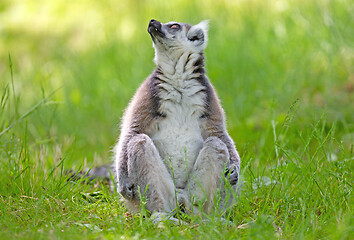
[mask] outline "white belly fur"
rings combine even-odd
[[[196,159],[203,145],[203,139],[196,119],[187,121],[183,124],[179,124],[171,118],[166,118],[159,125],[160,131],[153,135],[152,139],[159,152],[161,157],[169,169],[172,175],[172,166],[176,185],[176,187],[183,188],[187,181],[188,177],[187,170],[189,171],[194,165]]]
[[[203,96],[195,96],[191,98],[181,99],[177,102],[168,100],[162,102],[161,109],[167,114],[166,118],[161,120],[156,123],[155,130],[150,136],[158,150],[162,159],[165,163],[172,175],[172,166],[176,187],[180,188],[184,188],[187,183],[189,173],[193,167],[197,157],[203,145],[203,139],[200,127],[199,126],[199,118],[202,110]]]

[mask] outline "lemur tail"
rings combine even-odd
[[[97,180],[107,181],[109,184],[113,184],[112,180],[113,166],[111,165],[104,165],[94,168],[88,168],[82,171],[78,171],[72,170],[66,172],[66,176],[67,174],[69,176],[68,181],[76,181],[80,179],[84,179],[85,181],[90,182]]]

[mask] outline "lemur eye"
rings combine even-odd
[[[170,27],[170,29],[173,29],[178,30],[180,27],[180,25],[176,24],[172,24]]]

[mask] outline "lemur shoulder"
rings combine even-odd
[[[120,137],[114,149],[115,168],[118,192],[124,197],[129,208],[136,211],[139,207],[140,202],[138,190],[142,195],[146,189],[147,209],[151,212],[169,212],[176,208],[176,198],[178,205],[182,205],[189,210],[197,206],[197,201],[203,201],[203,208],[196,211],[209,212],[213,206],[215,194],[219,191],[225,197],[227,191],[224,187],[226,178],[234,190],[238,179],[240,164],[240,158],[233,142],[226,130],[224,113],[215,90],[206,75],[204,65],[204,50],[207,44],[208,23],[205,21],[193,26],[183,23],[171,22],[163,24],[155,20],[151,20],[148,27],[148,31],[151,36],[155,50],[155,58],[156,68],[138,89],[127,108],[122,119]],[[224,200],[224,206],[231,201]]]

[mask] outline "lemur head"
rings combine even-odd
[[[208,21],[203,21],[196,25],[192,26],[186,23],[170,22],[164,24],[152,19],[149,23],[148,30],[152,38],[154,47],[156,52],[156,59],[158,54],[167,54],[173,58],[175,52],[177,53],[181,51],[183,52],[198,53],[202,53],[206,46],[207,45]]]

